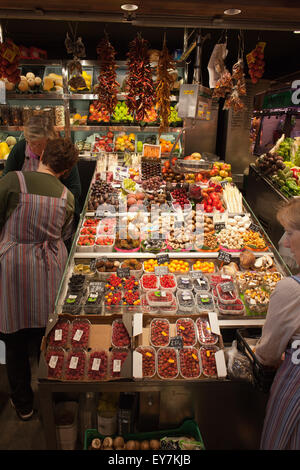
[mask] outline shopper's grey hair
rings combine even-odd
[[[31,141],[43,139],[52,139],[57,137],[57,133],[52,123],[47,116],[39,115],[31,116],[26,123],[24,127],[24,136],[27,141]]]
[[[281,204],[277,213],[277,219],[284,227],[288,227],[295,230],[300,230],[300,197],[294,197],[285,203]]]

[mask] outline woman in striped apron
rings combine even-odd
[[[283,278],[277,285],[271,296],[265,323],[262,332],[262,336],[256,347],[255,353],[262,365],[270,367],[278,367],[270,392],[261,439],[261,450],[300,450],[300,301],[300,275]],[[300,199],[292,199],[278,211],[277,218],[285,229],[285,246],[291,250],[300,267]]]
[[[47,141],[59,137],[53,125],[47,116],[37,115],[29,118],[24,127],[24,139],[19,140],[12,149],[7,159],[3,172],[3,177],[11,171],[37,171],[41,155],[45,148]],[[61,180],[64,185],[71,191],[75,199],[74,231],[79,220],[80,212],[81,183],[77,165],[74,165],[68,175],[62,175]]]
[[[33,413],[33,394],[31,386],[31,371],[28,350],[28,343],[34,343],[38,349],[46,326],[49,314],[53,312],[56,296],[68,256],[63,239],[70,236],[72,229],[73,215],[70,205],[74,211],[74,197],[58,179],[61,175],[70,170],[77,160],[78,154],[71,141],[59,138],[48,142],[40,163],[37,172],[11,172],[0,181],[0,197],[7,201],[6,213],[2,203],[0,207],[0,221],[6,218],[2,230],[0,225],[0,337],[6,343],[6,359],[7,371],[11,392],[11,401],[21,419],[29,419]],[[15,198],[16,184],[19,190],[18,201],[13,208],[9,206]],[[39,188],[29,192],[28,185]]]

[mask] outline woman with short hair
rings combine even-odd
[[[261,450],[300,450],[300,284],[300,274],[294,276],[286,277],[278,283],[271,296],[265,323],[262,330],[262,336],[257,345],[255,351],[257,358],[263,366],[272,367],[277,370],[270,392],[261,440]],[[279,209],[277,217],[285,230],[285,246],[290,249],[299,266],[300,264],[300,199],[294,198]]]
[[[70,237],[73,229],[74,196],[60,180],[70,172],[78,160],[78,153],[71,140],[61,138],[49,139],[40,157],[37,171],[11,171],[0,180],[0,339],[6,343],[6,368],[11,391],[11,401],[21,419],[28,420],[33,414],[33,392],[31,386],[31,371],[28,347],[33,345],[38,353],[49,315],[54,312],[55,301],[68,256],[64,240]]]
[[[45,148],[47,141],[59,137],[59,135],[52,123],[46,115],[37,115],[29,117],[24,127],[24,138],[17,142],[12,149],[7,159],[2,175],[4,176],[11,171],[37,171],[41,154]],[[73,193],[75,200],[75,218],[77,223],[78,223],[80,212],[80,205],[79,200],[81,193],[81,184],[77,165],[74,166],[68,175],[62,175],[61,178],[62,183]]]

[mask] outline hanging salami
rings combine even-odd
[[[101,109],[104,113],[113,114],[117,104],[117,94],[120,86],[116,79],[116,64],[115,60],[116,52],[114,48],[108,39],[106,34],[97,47],[97,53],[100,64],[100,72],[98,78],[98,83],[96,87],[96,92],[98,96],[97,100],[93,103],[97,109]]]
[[[159,59],[157,67],[157,80],[156,85],[157,107],[159,111],[160,117],[160,132],[167,130],[169,126],[169,118],[171,111],[171,103],[170,98],[171,92],[173,88],[174,82],[174,74],[175,62],[169,53],[166,43],[166,38],[164,38],[163,48],[159,55]]]
[[[138,34],[136,38],[130,43],[129,51],[127,54],[128,59],[127,63],[128,67],[127,84],[126,82],[127,92],[126,103],[130,114],[134,115],[136,121],[143,121],[147,115],[151,110],[155,103],[155,90],[152,76],[152,72],[149,57],[149,43]]]

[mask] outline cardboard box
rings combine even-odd
[[[101,381],[106,381],[124,379],[149,380],[149,378],[143,378],[142,371],[142,355],[135,350],[139,346],[150,346],[150,323],[155,318],[164,318],[168,320],[170,324],[170,338],[176,337],[176,321],[180,318],[187,318],[176,315],[167,315],[161,316],[138,313],[127,312],[122,315],[118,314],[107,316],[98,315],[76,316],[65,314],[59,316],[55,315],[51,318],[47,328],[45,337],[43,339],[41,349],[42,351],[40,365],[40,378],[44,379],[48,379],[48,366],[45,359],[45,355],[47,348],[47,336],[60,317],[66,318],[71,321],[77,318],[87,318],[91,321],[88,348],[89,351],[106,351],[110,362],[112,354],[112,325],[115,320],[122,320],[131,338],[131,347],[127,348],[128,354],[120,370],[120,376],[116,378],[109,375]],[[214,311],[209,313],[188,316],[194,321],[198,318],[208,316],[212,332],[220,336],[217,345],[220,349],[215,354],[218,378],[226,378],[227,372],[225,358],[223,350],[224,346],[217,315]],[[155,374],[151,380],[162,380]],[[198,350],[201,347],[197,341],[195,346]],[[179,375],[176,380],[186,380]],[[199,379],[205,378],[202,374]]]

